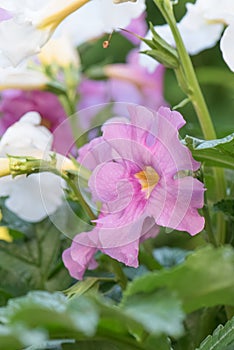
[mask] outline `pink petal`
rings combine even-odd
[[[64,251],[62,257],[64,264],[69,271],[70,275],[75,278],[79,280],[83,278],[84,272],[88,269],[95,269],[97,266],[94,256],[97,250],[95,240],[90,239],[90,232],[85,232],[77,235],[74,239],[72,243],[71,247]],[[94,239],[96,238],[95,231],[94,229],[92,235]]]
[[[119,195],[118,192],[118,186],[128,175],[124,166],[118,163],[112,162],[106,162],[108,163],[103,163],[96,167],[89,181],[89,186],[93,194],[94,200],[99,200],[103,202],[113,201],[117,199]]]
[[[107,254],[113,258],[129,266],[136,267],[138,266],[138,261],[139,243],[143,241],[148,238],[153,237],[158,234],[159,230],[155,223],[154,218],[145,218],[145,216],[142,216],[136,220],[128,225],[116,228],[109,228],[103,227],[99,229],[99,238],[101,246],[99,248],[102,252]]]
[[[105,141],[102,137],[98,137],[93,140],[79,149],[79,153],[78,162],[83,166],[93,171],[98,164],[106,162],[112,160],[112,150],[110,146]]]
[[[186,231],[193,235],[201,231],[204,227],[204,218],[199,215],[197,209],[202,207],[204,203],[203,194],[204,196],[204,187],[202,183],[191,177],[186,177],[175,180],[172,179],[157,186],[151,195],[149,207],[146,210],[154,217],[157,224],[161,226],[173,228],[174,229]]]

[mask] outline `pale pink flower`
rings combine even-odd
[[[80,123],[82,128],[87,129],[89,128],[95,115],[103,108],[103,104],[114,102],[132,103],[142,105],[156,110],[162,105],[166,106],[167,104],[164,98],[164,77],[165,69],[161,64],[152,72],[148,72],[148,70],[140,65],[139,60],[139,53],[134,49],[129,53],[126,63],[105,65],[104,69],[104,74],[109,78],[106,80],[100,80],[82,79],[82,80],[78,88],[80,99],[76,110],[80,111],[86,109],[85,113],[85,117],[81,118]],[[123,113],[122,104],[114,103],[114,112],[119,113]],[[96,108],[88,108],[94,106]]]
[[[127,265],[134,267],[138,267],[138,257],[139,243],[146,238],[155,236],[158,232],[158,226],[162,226],[177,230],[186,231],[194,236],[204,228],[204,218],[200,216],[197,209],[203,206],[204,185],[191,175],[198,169],[200,164],[193,159],[189,150],[179,140],[178,130],[186,123],[181,114],[163,106],[156,112],[141,106],[129,106],[130,119],[122,118],[115,118],[107,122],[102,129],[104,135],[94,140],[80,150],[80,161],[82,165],[92,170],[89,186],[94,201],[102,202],[101,212],[96,222],[96,227],[90,232],[80,234],[76,236],[70,248],[64,252],[63,257],[65,265],[73,277],[81,279],[86,268],[94,268],[94,254],[98,250]]]

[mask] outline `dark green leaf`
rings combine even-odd
[[[31,289],[46,289],[50,290],[63,289],[68,285],[70,278],[66,270],[63,266],[61,260],[61,253],[62,247],[61,234],[48,218],[40,223],[33,225],[34,231],[32,238],[22,241],[16,241],[12,243],[0,241],[0,276],[2,281],[1,286],[2,290],[11,296],[16,296],[24,294]]]

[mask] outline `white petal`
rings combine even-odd
[[[14,67],[0,68],[0,90],[9,89],[21,89],[25,90],[38,89],[44,89],[49,82],[48,78],[41,72],[30,69],[25,68],[19,69],[19,65],[18,67]],[[0,57],[0,67],[5,66],[3,65]],[[9,60],[8,60],[7,66],[11,65]]]
[[[12,19],[4,21],[0,23],[0,39],[1,37],[0,46],[0,50],[1,56],[5,57],[6,61],[8,59],[10,63],[14,66],[18,65],[22,60],[39,52],[42,45],[49,39],[50,33],[48,30],[37,30],[33,24],[29,21],[20,23],[16,21],[13,17]]]
[[[0,151],[1,155],[7,154],[11,149],[11,155],[16,155],[19,149],[24,149],[25,152],[28,148],[28,153],[24,155],[30,155],[31,149],[35,149],[43,151],[50,150],[52,146],[53,136],[49,130],[43,126],[37,125],[40,121],[40,117],[38,113],[34,112],[29,112],[18,121],[8,128],[0,141]]]
[[[145,4],[143,0],[139,0],[135,3],[128,2],[124,3],[116,4],[109,0],[99,0],[100,2],[102,18],[106,32],[110,32],[115,29],[123,28],[127,26],[133,18],[137,18],[145,9]]]
[[[112,32],[112,30],[118,30],[127,26],[133,18],[137,18],[145,9],[145,4],[144,0],[139,0],[135,3],[127,3],[115,4],[110,0],[93,0],[85,5],[65,19],[59,26],[55,32],[55,36],[59,36],[62,32],[70,36],[74,45],[79,45],[91,39],[96,38],[106,32]]]
[[[56,210],[62,203],[64,196],[62,188],[62,180],[56,175],[48,173],[44,173],[40,174],[33,174],[28,177],[22,176],[13,179],[10,177],[0,178],[0,196],[10,196],[6,201],[7,208],[24,220],[31,222],[38,222],[55,212]]]
[[[212,21],[220,21],[220,23],[226,23],[226,24],[230,23],[230,21],[234,14],[234,1],[232,0],[221,0],[223,1],[217,0],[209,0],[207,1],[203,1],[204,13],[205,18]]]
[[[189,54],[193,55],[198,53],[203,50],[214,46],[219,39],[221,35],[223,28],[223,24],[218,24],[210,23],[205,17],[204,7],[199,7],[192,4],[187,4],[187,10],[188,10],[186,14],[178,25],[181,35],[185,44],[186,49],[188,50]]]
[[[233,43],[234,33],[234,23],[230,25],[229,25],[224,32],[224,33],[221,39],[220,46],[223,56],[224,59],[227,64],[232,71],[234,72],[234,47]]]
[[[57,37],[59,38],[51,38],[42,49],[38,56],[38,57],[40,61],[43,65],[48,65],[57,64],[58,66],[66,68],[67,67],[71,64],[76,67],[78,68],[80,62],[78,54],[76,49],[72,44],[72,43],[70,39],[67,35],[63,34],[64,35]]]

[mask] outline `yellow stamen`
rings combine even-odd
[[[46,9],[48,16],[43,19],[38,25],[38,29],[42,29],[49,28],[53,30],[69,15],[90,1],[91,0],[72,0],[68,1],[62,0],[57,0],[53,2],[52,3],[50,7],[49,5]]]
[[[7,227],[1,226],[0,229],[0,240],[3,240],[7,242],[12,242],[13,240],[12,236],[9,233],[9,229],[8,231]],[[2,219],[2,213],[0,210],[0,222]]]
[[[141,186],[141,190],[146,193],[146,199],[148,199],[155,186],[156,186],[160,178],[158,174],[155,170],[155,169],[150,166],[146,166],[145,169],[135,174],[134,176],[138,179]]]
[[[9,233],[8,229],[5,227],[0,227],[0,240],[3,240],[7,242],[12,242],[13,240],[12,236]]]

